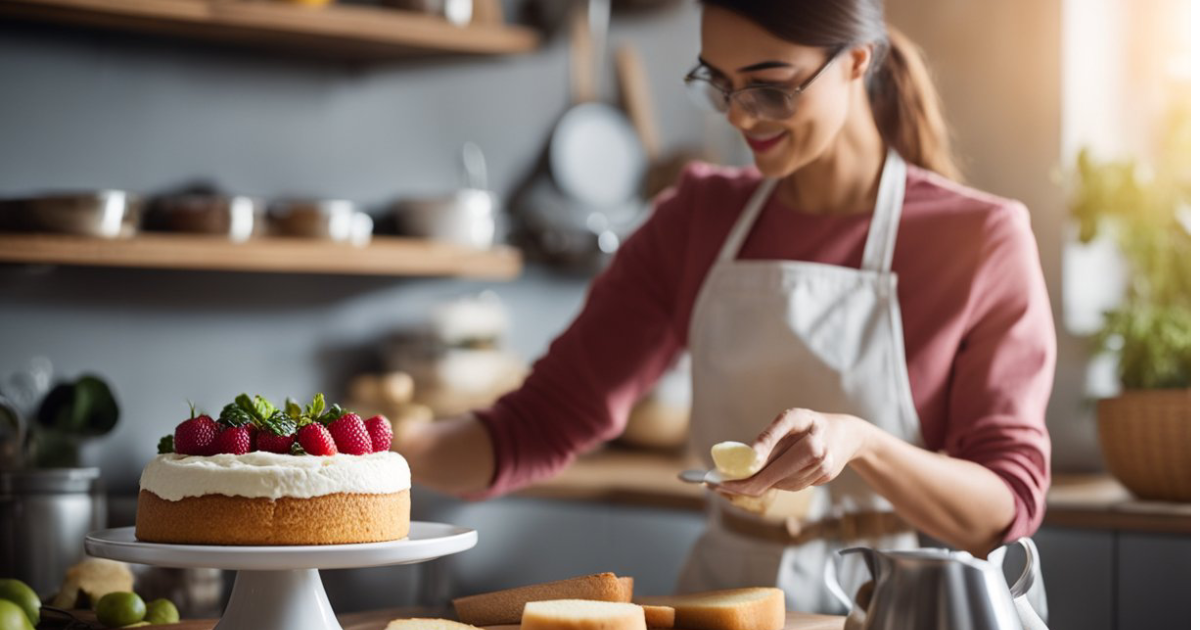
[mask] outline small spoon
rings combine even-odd
[[[716,486],[726,481],[725,477],[717,470],[688,469],[677,474],[678,479],[686,483],[699,485],[704,484],[712,486]]]

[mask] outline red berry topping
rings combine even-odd
[[[389,450],[391,446],[393,438],[393,430],[390,421],[385,417],[381,415],[377,415],[370,418],[365,422],[366,428],[370,436],[372,444],[372,452],[381,452]]]
[[[174,438],[175,452],[184,455],[212,455],[215,451],[216,443],[220,427],[212,418],[206,415],[201,415],[180,423],[176,428]]]
[[[278,436],[268,431],[258,431],[255,444],[257,450],[261,451],[284,454],[290,453],[291,447],[296,438],[295,434],[286,436]]]
[[[361,418],[354,413],[348,413],[328,425],[328,429],[336,444],[338,452],[354,455],[370,454],[373,450],[373,443],[372,438]]]
[[[249,427],[245,426],[225,428],[217,437],[215,453],[241,455],[250,452],[251,448],[251,440]]]
[[[311,455],[325,456],[337,454],[338,448],[328,429],[324,426],[316,422],[303,426],[298,432],[298,439],[305,452]]]

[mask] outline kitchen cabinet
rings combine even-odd
[[[499,23],[475,23],[461,27],[435,16],[378,7],[333,5],[314,9],[284,2],[213,1],[207,0],[0,0],[0,15],[10,18],[138,33],[298,52],[305,55],[360,60],[390,59],[434,55],[492,55],[524,53],[537,49],[539,37],[533,29]]]
[[[391,276],[435,276],[492,279],[512,279],[521,273],[521,256],[515,248],[499,245],[487,250],[477,250],[430,240],[376,236],[368,246],[360,247],[326,241],[294,238],[262,238],[243,243],[235,243],[223,238],[172,234],[143,234],[127,239],[104,239],[59,235],[30,235],[0,234],[0,262],[191,270]]]

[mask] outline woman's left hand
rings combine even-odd
[[[760,496],[771,488],[789,491],[798,491],[813,485],[822,485],[835,479],[847,465],[862,453],[867,440],[870,425],[862,419],[850,415],[821,413],[805,409],[791,409],[781,414],[758,437],[753,445],[760,461],[767,461],[766,465],[753,476],[743,480],[723,482],[717,489],[723,492],[754,496]]]

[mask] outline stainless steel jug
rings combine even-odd
[[[105,497],[100,482],[100,471],[96,468],[65,468],[0,471],[0,577],[13,577],[26,581],[41,597],[53,593],[59,586],[68,567],[84,558],[83,539],[88,532],[104,527],[106,517]]]
[[[1026,565],[1011,589],[1007,584],[1000,566],[974,557],[965,552],[933,548],[893,551],[880,551],[868,548],[842,549],[841,554],[862,553],[873,579],[859,592],[857,605],[850,603],[830,570],[826,572],[827,587],[853,609],[846,623],[846,630],[1046,630],[1046,626],[1033,610],[1026,598],[1035,576],[1040,572],[1036,547],[1030,538],[1021,538],[1018,543],[1026,553]]]

